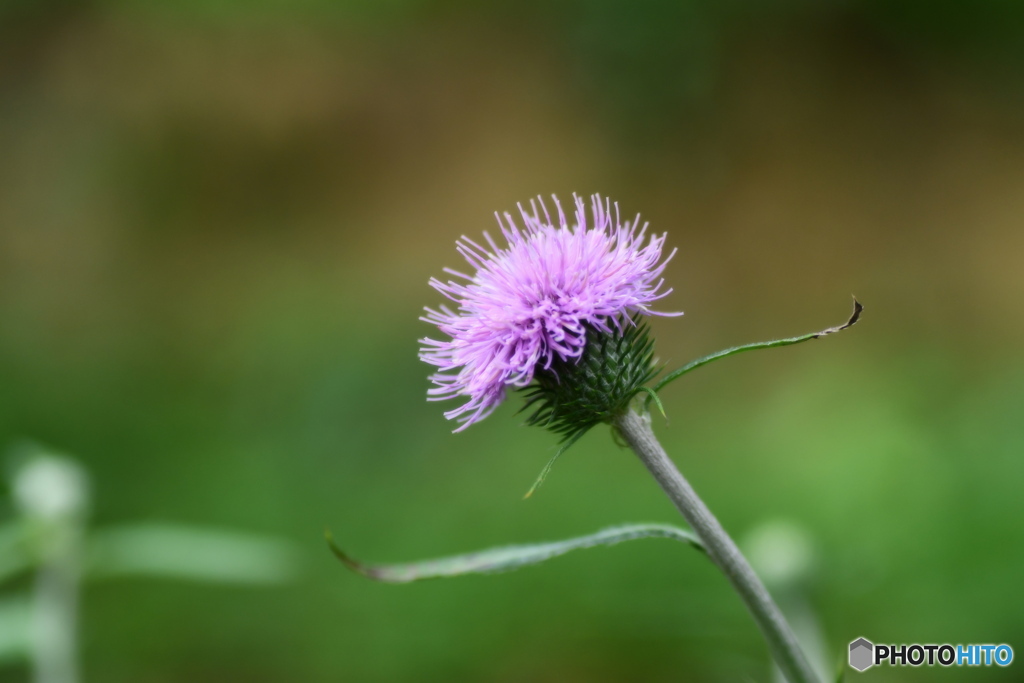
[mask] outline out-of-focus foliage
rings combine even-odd
[[[654,322],[657,355],[672,368],[715,349],[819,329],[844,312],[852,292],[868,306],[862,324],[835,339],[735,358],[687,376],[662,393],[669,423],[657,425],[667,449],[737,538],[770,517],[796,520],[815,545],[817,562],[805,592],[833,654],[858,635],[883,642],[1020,642],[1024,635],[1020,487],[1024,472],[1023,315],[1024,118],[1019,101],[1024,20],[1018,3],[806,2],[475,3],[465,2],[7,2],[0,4],[0,446],[28,437],[80,457],[93,482],[92,524],[99,528],[137,521],[238,529],[292,540],[315,558],[300,582],[264,588],[128,579],[84,586],[81,633],[86,681],[527,681],[767,680],[767,655],[742,607],[713,568],[672,544],[630,544],[514,572],[398,587],[374,584],[344,571],[322,544],[325,525],[352,555],[387,562],[577,535],[624,522],[679,522],[640,465],[599,427],[575,444],[530,502],[520,498],[556,446],[550,433],[523,428],[512,403],[463,434],[452,435],[438,405],[424,402],[428,369],[416,360],[420,306],[439,303],[425,281],[458,261],[453,241],[494,227],[490,215],[538,193],[603,192],[649,220],[681,252],[665,275],[676,291],[664,306],[687,316]],[[942,672],[952,680],[1014,680],[1012,668]],[[877,670],[878,680],[932,680],[934,670]],[[0,633],[24,615],[23,605],[2,604]],[[0,680],[24,681],[24,669],[11,663]]]
[[[30,666],[33,680],[54,683],[80,678],[76,643],[80,590],[95,579],[140,578],[176,579],[231,585],[274,585],[296,579],[300,554],[285,541],[249,534],[176,524],[131,523],[112,528],[90,528],[87,522],[91,505],[88,473],[74,460],[29,442],[21,443],[8,454],[10,489],[16,514],[0,522],[0,589],[7,594],[0,600],[0,663]]]

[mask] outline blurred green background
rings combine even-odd
[[[858,635],[877,642],[1008,643],[1024,655],[1024,359],[1024,4],[1013,2],[661,0],[544,2],[240,0],[42,2],[0,1],[0,447],[27,437],[77,457],[93,479],[93,525],[138,521],[206,525],[291,539],[302,550],[302,572],[291,584],[261,588],[145,579],[89,583],[84,588],[80,630],[84,679],[114,683],[332,681],[768,681],[766,649],[738,599],[704,557],[664,540],[582,552],[512,574],[388,587],[345,572],[323,545],[325,525],[352,554],[373,561],[400,561],[507,543],[564,538],[628,521],[678,522],[676,513],[634,457],[597,428],[569,452],[534,499],[520,499],[555,447],[552,435],[522,427],[515,400],[461,435],[424,398],[429,368],[416,359],[420,308],[440,302],[426,280],[459,263],[453,241],[494,228],[492,213],[539,194],[604,193],[651,222],[679,252],[666,274],[675,291],[662,307],[687,316],[654,321],[659,356],[672,366],[726,346],[816,330],[845,320],[853,293],[868,307],[859,327],[826,341],[739,357],[692,374],[662,395],[671,421],[656,426],[667,448],[729,530],[741,539],[766,520],[792,520],[813,539],[817,559],[806,589],[835,660]],[[872,669],[864,680],[1021,680],[1019,661],[1008,669]],[[26,681],[26,664],[14,657],[0,669],[1,681]]]

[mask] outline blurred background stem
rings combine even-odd
[[[734,542],[664,451],[653,432],[648,415],[640,415],[630,409],[617,419],[615,425],[628,443],[678,509],[702,542],[710,558],[724,573],[748,608],[767,642],[775,662],[790,683],[817,683],[819,679],[810,665],[790,627],[764,586]]]
[[[78,682],[76,637],[80,564],[80,528],[68,526],[58,530],[60,537],[55,539],[50,554],[38,571],[34,585],[31,644],[32,652],[33,680],[37,683],[74,683]]]
[[[76,683],[78,679],[76,635],[79,588],[82,568],[82,553],[89,502],[89,483],[85,470],[72,459],[54,454],[28,443],[21,448],[20,455],[24,460],[14,475],[14,497],[31,540],[38,563],[31,600],[29,655],[34,683]]]

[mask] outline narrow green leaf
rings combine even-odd
[[[864,306],[854,298],[854,310],[848,321],[840,325],[831,327],[821,331],[784,339],[755,343],[734,347],[713,353],[697,359],[668,374],[655,384],[653,391],[657,392],[673,381],[691,371],[717,360],[743,352],[752,350],[772,348],[796,344],[833,334],[847,329],[857,323]],[[649,395],[644,404],[648,409],[651,399]]]
[[[552,458],[545,464],[537,478],[533,484],[524,496],[524,500],[530,498],[534,493],[543,483],[552,469],[556,460],[584,434],[586,430],[573,433],[558,449]]]
[[[299,556],[292,544],[282,539],[228,530],[159,523],[136,523],[95,531],[90,540],[86,575],[90,578],[155,577],[216,583],[269,584],[285,582],[293,578],[299,569]]]
[[[329,531],[325,534],[330,548],[337,558],[350,569],[370,579],[390,583],[405,583],[430,578],[451,577],[469,574],[484,574],[515,570],[521,567],[539,563],[575,550],[645,538],[670,538],[690,545],[702,551],[703,547],[698,539],[690,532],[670,525],[654,524],[635,524],[608,528],[589,535],[561,541],[536,544],[506,546],[460,555],[409,563],[386,565],[366,565],[350,557],[336,545]]]
[[[652,388],[644,386],[639,389],[638,392],[644,392],[648,394],[648,398],[645,402],[645,407],[649,406],[649,402],[653,400],[663,417],[667,420],[667,415],[660,399],[657,394]]]

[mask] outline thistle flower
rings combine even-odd
[[[617,205],[594,194],[590,208],[591,226],[583,198],[574,195],[576,212],[570,225],[556,197],[557,225],[553,223],[543,200],[530,201],[530,211],[518,205],[524,227],[521,231],[509,213],[496,217],[508,247],[501,247],[485,232],[488,249],[463,236],[456,248],[476,271],[472,276],[448,268],[444,271],[462,281],[431,279],[430,284],[457,305],[456,312],[445,306],[427,309],[423,321],[437,325],[449,340],[421,339],[420,359],[441,369],[429,378],[436,385],[428,391],[428,401],[467,397],[466,403],[444,414],[460,423],[457,432],[486,417],[505,399],[507,387],[520,388],[530,384],[538,371],[558,374],[558,367],[578,363],[586,350],[588,333],[619,334],[635,324],[634,315],[679,315],[655,313],[648,306],[672,292],[663,288],[662,271],[675,252],[662,259],[665,234],[646,237],[647,223],[640,227],[640,217],[621,223]]]
[[[450,340],[422,339],[421,359],[441,369],[430,378],[436,386],[428,391],[428,400],[467,397],[468,401],[445,415],[460,422],[457,432],[486,417],[503,401],[508,387],[525,389],[526,407],[535,407],[526,423],[544,426],[562,436],[562,443],[525,496],[530,498],[561,454],[595,424],[608,423],[623,445],[632,449],[694,531],[690,532],[663,525],[630,525],[560,542],[500,547],[492,550],[398,565],[366,565],[351,558],[327,538],[333,552],[348,568],[375,580],[394,582],[512,569],[555,557],[573,549],[654,536],[677,538],[700,548],[726,576],[760,628],[782,675],[791,683],[817,683],[821,679],[809,663],[786,620],[741,552],[659,443],[647,408],[653,400],[662,409],[658,391],[688,373],[714,361],[748,351],[793,345],[831,335],[856,325],[863,308],[854,298],[854,311],[846,323],[808,334],[732,347],[693,360],[647,386],[659,372],[653,361],[653,344],[641,316],[654,314],[649,305],[673,291],[663,288],[662,271],[675,252],[662,259],[665,235],[645,237],[647,224],[620,222],[618,206],[594,194],[590,208],[591,228],[583,199],[575,196],[575,222],[570,227],[556,197],[557,227],[542,200],[530,201],[530,211],[518,206],[525,229],[520,230],[509,213],[497,219],[508,246],[502,248],[484,232],[489,250],[463,236],[457,248],[476,271],[472,276],[445,268],[461,282],[431,279],[430,284],[458,306],[427,309],[423,321],[436,325]],[[643,406],[632,401],[640,391],[649,394]]]

